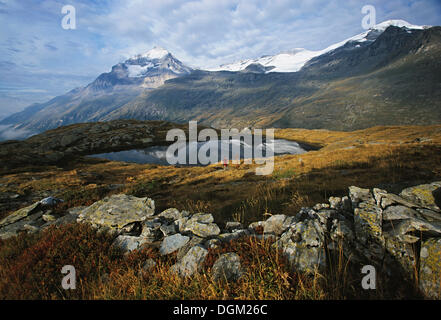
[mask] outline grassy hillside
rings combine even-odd
[[[255,176],[254,171],[255,165],[230,165],[226,171],[216,164],[205,167],[182,167],[132,164],[88,159],[58,167],[31,166],[0,176],[0,191],[4,194],[18,194],[30,203],[48,194],[66,199],[54,211],[62,211],[80,205],[88,205],[113,193],[126,193],[154,198],[158,212],[165,208],[174,207],[192,212],[213,212],[217,223],[234,220],[246,223],[264,219],[271,214],[296,214],[301,207],[327,201],[327,197],[346,194],[348,186],[377,187],[396,192],[407,186],[441,179],[441,125],[431,126],[411,126],[377,127],[351,132],[322,130],[288,129],[276,130],[276,137],[306,142],[322,148],[302,155],[288,155],[277,157],[273,174],[269,176]],[[306,276],[289,269],[280,254],[271,248],[271,242],[246,239],[211,250],[202,274],[185,279],[173,275],[169,269],[177,257],[160,257],[157,251],[150,249],[135,252],[127,256],[110,246],[112,239],[84,225],[76,224],[59,228],[51,228],[38,235],[23,235],[0,242],[0,297],[19,299],[40,298],[101,299],[323,299],[364,298],[419,298],[409,283],[390,283],[387,278],[378,281],[388,285],[371,292],[359,289],[360,273],[351,271],[352,265],[345,260],[337,260],[332,273]],[[222,284],[209,277],[213,261],[223,252],[238,252],[248,275],[236,283]],[[52,270],[57,263],[68,264],[73,258],[79,266],[79,290],[69,292],[57,289],[63,274]],[[149,273],[139,271],[147,258],[154,258],[159,264]],[[59,274],[60,279],[54,278],[52,274]]]

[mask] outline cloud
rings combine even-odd
[[[57,51],[58,49],[56,46],[50,43],[46,43],[44,46],[48,49],[52,51]]]
[[[235,60],[276,53],[298,47],[304,47],[311,50],[319,50],[363,31],[361,27],[362,14],[361,9],[366,3],[362,1],[295,0],[265,0],[261,1],[239,0],[229,0],[155,1],[128,0],[123,2],[113,2],[106,13],[100,15],[90,23],[91,30],[101,35],[103,39],[119,39],[121,44],[117,50],[118,55],[129,56],[149,49],[154,45],[162,45],[174,53],[177,57],[193,66],[208,67]],[[416,24],[440,23],[441,8],[437,1],[407,0],[392,0],[387,2],[375,0],[370,2],[377,8],[378,22],[393,18],[407,19]],[[113,46],[115,41],[105,41],[106,45]]]
[[[133,55],[147,51],[156,45],[165,47],[179,59],[193,67],[207,68],[247,58],[253,58],[301,47],[313,50],[319,50],[363,31],[361,25],[361,7],[367,4],[365,0],[229,0],[102,0],[98,1],[74,0],[68,2],[76,8],[76,30],[64,30],[61,26],[62,15],[61,8],[67,3],[63,0],[35,1],[31,0],[13,1],[1,0],[0,10],[9,12],[0,21],[0,86],[46,89],[49,95],[59,95],[75,87],[85,85],[101,73],[109,71],[111,66]],[[403,19],[415,24],[441,25],[441,3],[437,0],[371,0],[367,2],[376,7],[378,22],[394,18]],[[30,100],[33,93],[23,93],[14,107],[13,100],[9,99],[8,105],[0,105],[0,109],[17,110],[23,106],[19,103],[26,94]]]
[[[32,133],[32,131],[23,129],[16,129],[9,125],[0,125],[0,141],[9,140],[22,140],[27,138],[36,133]]]

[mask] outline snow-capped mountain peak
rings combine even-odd
[[[229,64],[224,64],[216,68],[209,69],[209,71],[231,71],[235,72],[245,70],[250,64],[260,64],[266,68],[267,72],[297,72],[309,61],[313,58],[332,51],[344,45],[349,42],[359,42],[359,43],[376,41],[374,40],[390,26],[394,26],[411,30],[414,29],[420,30],[429,27],[427,26],[420,26],[411,24],[403,20],[388,20],[374,26],[370,29],[364,32],[334,44],[322,50],[316,51],[312,51],[302,48],[297,48],[271,56],[266,55],[256,59],[249,59]]]
[[[411,24],[408,22],[404,20],[388,20],[376,25],[372,28],[372,29],[380,31],[384,31],[390,26],[394,26],[402,28],[404,27],[408,29],[418,29],[420,30],[425,28],[428,26],[420,26]]]
[[[165,49],[161,47],[157,47],[155,46],[154,48],[145,53],[141,55],[141,57],[152,60],[155,59],[161,59],[165,57],[167,55],[171,53]]]
[[[128,72],[128,77],[132,78],[145,77],[154,74],[167,72],[179,75],[180,74],[187,74],[191,72],[191,68],[186,66],[172,55],[168,50],[160,47],[156,47],[143,54],[139,54],[125,61],[123,64],[126,68]]]

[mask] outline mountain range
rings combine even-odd
[[[416,26],[401,20],[388,20],[362,33],[319,51],[311,51],[300,48],[270,56],[236,62],[208,70],[193,69],[185,65],[165,49],[156,47],[145,54],[135,56],[112,67],[110,72],[101,74],[90,84],[82,88],[78,88],[44,103],[35,104],[0,121],[0,125],[35,133],[73,123],[126,119],[149,120],[166,120],[181,123],[194,120],[213,127],[289,127],[344,130],[355,130],[379,125],[432,124],[441,123],[441,27]]]

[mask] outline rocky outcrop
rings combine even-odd
[[[97,154],[160,145],[167,145],[166,136],[168,130],[174,128],[186,129],[185,125],[178,125],[163,121],[114,120],[116,121],[83,123],[60,127],[31,137],[23,141],[10,141],[0,142],[0,168],[5,170],[26,165],[45,165],[54,164],[83,155]]]
[[[245,237],[269,238],[274,240],[273,246],[284,254],[293,270],[309,274],[317,272],[323,273],[332,269],[333,253],[343,256],[357,264],[374,266],[378,273],[406,281],[414,281],[426,296],[432,298],[441,298],[441,238],[440,181],[404,189],[399,196],[377,188],[372,190],[351,186],[346,197],[330,197],[329,203],[316,205],[312,208],[303,208],[292,216],[274,215],[263,221],[252,222],[247,228],[237,222],[227,222],[224,230],[220,228],[209,213],[191,213],[171,208],[156,215],[153,200],[124,195],[116,195],[101,200],[86,208],[73,209],[63,217],[56,216],[40,202],[19,210],[0,221],[0,237],[7,238],[22,231],[35,232],[49,225],[68,223],[75,221],[91,224],[104,230],[109,230],[115,234],[115,245],[128,252],[147,246],[157,246],[162,255],[176,254],[177,261],[171,270],[184,278],[200,271],[210,249],[218,247],[221,243]],[[243,274],[239,255],[231,252],[220,256],[211,269],[212,275],[217,280],[238,280]],[[154,266],[154,261],[150,261],[148,268]]]

